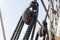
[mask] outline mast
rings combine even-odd
[[[5,32],[3,22],[1,12],[1,8],[0,11],[0,17],[2,28],[4,40],[6,40]]]

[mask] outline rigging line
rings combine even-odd
[[[41,1],[46,12],[48,11],[43,1],[44,0],[41,0]]]
[[[46,21],[47,17],[49,18],[48,12],[46,12],[46,15],[44,21]]]
[[[16,40],[17,34],[18,36],[19,29],[22,30],[23,27],[22,26],[23,24],[21,23],[23,23],[21,19],[21,22],[17,30],[16,34],[14,38],[14,40]],[[21,32],[22,31],[20,31],[20,32]]]
[[[44,18],[47,18],[47,15],[49,19],[49,17],[48,11],[50,10],[47,10],[47,9],[43,1],[44,0],[41,0],[43,6],[46,12],[46,17]],[[47,19],[45,19],[45,20],[46,20]]]
[[[19,25],[22,18],[23,17],[21,17],[18,23],[16,28],[12,36],[11,40],[13,39],[17,31],[19,26],[18,25]]]
[[[34,35],[36,27],[36,20],[32,29],[32,31],[31,40],[33,40]]]
[[[55,0],[51,0],[52,8],[54,11],[54,3],[53,5],[54,1]]]
[[[33,27],[34,21],[33,18],[29,26],[30,27],[28,27],[23,39],[24,40],[28,40],[32,29]]]
[[[50,8],[50,4],[49,2],[48,9],[48,13],[47,14],[49,19],[50,19],[49,13],[48,15]]]
[[[42,26],[40,22],[37,20],[38,24],[41,26]]]
[[[0,10],[0,16],[2,28],[4,40],[6,40],[6,35],[5,34],[3,22],[1,12],[1,8]]]
[[[38,40],[39,34],[38,36],[38,31],[35,38],[35,40]]]
[[[21,26],[20,26],[16,35],[14,39],[17,40],[18,40],[19,37],[24,24],[24,21],[22,20]]]
[[[11,40],[15,37],[15,33],[16,34],[20,24],[21,24],[22,16],[19,21],[15,30],[12,36]]]

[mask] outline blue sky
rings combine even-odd
[[[8,40],[10,40],[11,36],[12,36],[13,32],[15,29],[20,17],[23,13],[25,9],[29,6],[30,2],[34,0],[0,0],[0,6],[3,20],[5,30],[6,38]],[[38,19],[41,23],[44,18],[46,12],[45,11],[40,1],[41,0],[38,0],[39,6],[39,12]],[[24,24],[24,27],[21,34],[19,39],[22,40],[23,37],[25,32],[26,32],[27,26],[29,25]],[[37,24],[35,35],[36,35],[36,33],[38,30],[40,26]],[[48,4],[47,0],[44,0],[45,3],[47,8],[48,8]],[[39,40],[42,40],[42,38],[39,38]]]

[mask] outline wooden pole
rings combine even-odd
[[[6,40],[6,38],[4,28],[2,19],[1,12],[1,8],[0,10],[0,17],[2,28],[4,40]]]

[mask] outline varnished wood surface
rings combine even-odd
[[[60,37],[56,37],[56,40],[60,40]]]

